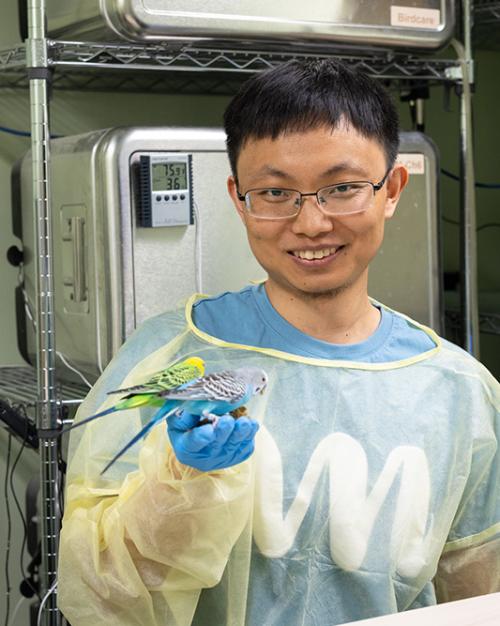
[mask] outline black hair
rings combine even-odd
[[[224,115],[224,125],[227,137],[226,143],[232,172],[235,177],[238,155],[248,139],[275,138],[284,133],[306,131],[322,126],[334,128],[345,122],[364,136],[377,140],[384,150],[388,168],[392,167],[397,156],[399,141],[399,120],[395,105],[387,90],[376,80],[358,70],[353,69],[338,59],[292,60],[269,70],[257,74],[244,83],[227,108]]]

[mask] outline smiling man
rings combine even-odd
[[[145,409],[132,409],[115,421],[96,421],[72,432],[66,507],[60,546],[59,603],[73,626],[330,626],[500,589],[500,467],[498,445],[500,394],[499,385],[480,363],[427,328],[369,298],[369,266],[383,240],[385,222],[393,215],[409,174],[396,160],[398,149],[398,122],[394,105],[380,84],[334,60],[292,62],[251,78],[231,102],[224,117],[232,173],[227,186],[256,258],[268,274],[265,283],[211,297],[194,296],[184,309],[149,319],[125,344],[80,409],[79,418],[105,408],[107,391],[135,384],[173,361],[200,354],[209,372],[251,365],[267,372],[267,391],[249,401],[249,417],[222,416],[215,422],[198,426],[199,417],[184,413],[168,418],[168,430],[161,424],[101,476],[101,468],[150,416]]]
[[[274,308],[295,327],[313,337],[333,343],[353,343],[365,340],[375,332],[380,323],[380,312],[368,300],[368,266],[382,242],[385,220],[393,215],[400,192],[408,179],[404,166],[394,164],[392,155],[388,157],[376,140],[364,136],[341,118],[336,129],[324,122],[322,126],[301,131],[289,131],[275,138],[249,139],[241,149],[235,174],[229,181],[229,192],[245,224],[253,253],[269,275],[264,289]],[[301,194],[297,189],[318,191]]]

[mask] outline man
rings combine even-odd
[[[385,220],[392,216],[408,177],[405,168],[397,163],[398,127],[394,104],[379,84],[335,61],[292,62],[252,78],[230,104],[224,117],[232,172],[227,189],[247,231],[252,251],[269,276],[264,284],[210,298],[192,298],[185,309],[148,320],[121,349],[79,412],[84,417],[103,405],[107,390],[139,382],[176,359],[199,354],[210,372],[253,364],[268,372],[268,389],[249,403],[250,418],[221,417],[217,423],[196,427],[198,417],[185,414],[168,419],[168,432],[160,425],[101,477],[102,467],[151,414],[132,410],[113,420],[100,420],[73,434],[59,573],[59,605],[73,625],[326,626],[436,603],[436,588],[443,600],[499,590],[500,464],[496,450],[500,400],[498,383],[472,358],[428,329],[368,298],[368,266],[382,242]]]

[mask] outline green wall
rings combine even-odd
[[[477,181],[500,183],[500,161],[497,154],[500,143],[500,127],[497,121],[500,97],[500,51],[475,50],[475,74],[476,84],[473,102],[474,144],[475,174]],[[450,112],[444,108],[445,93],[443,86],[431,87],[431,97],[426,106],[426,132],[435,142],[439,149],[442,168],[458,174],[460,153],[459,140],[459,100],[453,90],[450,96]],[[500,226],[480,230],[477,234],[478,284],[480,294],[480,311],[500,314]],[[494,190],[477,188],[476,195],[477,225],[492,223],[500,224],[500,190]],[[444,271],[451,272],[459,270],[459,231],[458,226],[444,222],[442,226]],[[441,207],[443,215],[452,220],[458,221],[460,205],[459,183],[443,175],[440,182]],[[500,379],[500,336],[481,333],[481,361]],[[407,105],[401,105],[403,126],[408,129],[410,125]]]

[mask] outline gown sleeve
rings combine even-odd
[[[66,501],[59,547],[58,604],[65,617],[75,626],[184,626],[191,623],[201,589],[216,585],[221,578],[232,549],[248,521],[251,501],[249,494],[251,468],[248,461],[228,469],[203,473],[178,462],[170,445],[164,423],[155,426],[144,441],[135,445],[101,477],[100,472],[106,463],[127,440],[138,431],[149,413],[135,409],[111,414],[72,431],[67,478]],[[77,420],[112,404],[116,397],[105,398],[107,390],[140,382],[175,359],[182,348],[182,333],[166,341],[154,322],[144,324],[121,349],[80,408]]]
[[[470,420],[475,422],[469,471],[461,501],[439,563],[435,583],[438,600],[445,602],[500,591],[500,452],[499,448],[500,434],[500,385],[490,374],[483,370],[482,377],[483,381],[482,390],[475,402],[475,415],[470,415]]]

